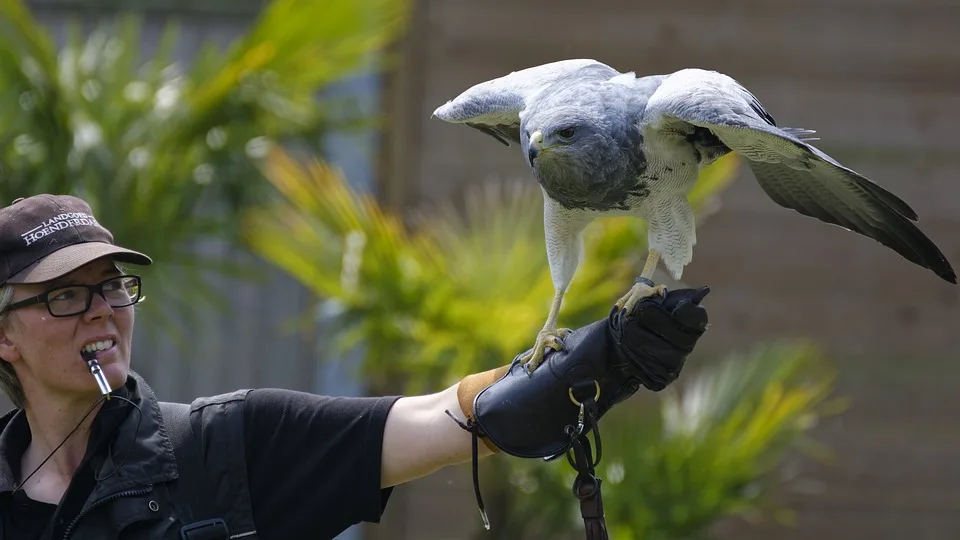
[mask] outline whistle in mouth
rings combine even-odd
[[[108,398],[112,390],[96,358],[96,353],[91,351],[81,351],[81,355],[83,359],[87,364],[92,375],[96,381],[102,394]]]

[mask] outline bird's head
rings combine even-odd
[[[527,160],[538,177],[551,183],[556,182],[586,184],[605,182],[611,173],[619,172],[625,166],[625,151],[635,143],[628,134],[629,127],[623,111],[606,111],[603,103],[579,103],[574,105],[535,109],[521,118],[521,144]]]

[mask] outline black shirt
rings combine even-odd
[[[387,414],[398,397],[368,398],[338,398],[278,389],[256,389],[248,394],[244,410],[246,457],[252,508],[259,536],[263,540],[294,538],[333,538],[354,523],[379,520],[392,490],[380,488],[382,441]],[[29,540],[39,538],[57,506],[32,500],[21,490],[14,495],[16,511],[3,513],[2,531],[5,537]],[[80,467],[65,501],[78,501],[77,510],[94,484],[90,467]],[[25,421],[22,426],[8,426],[17,429],[27,429]],[[95,444],[95,432],[91,432],[91,444]],[[105,411],[101,411],[96,419],[99,423]],[[24,446],[30,441],[27,430]]]

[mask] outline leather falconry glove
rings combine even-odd
[[[708,315],[700,303],[709,292],[709,287],[696,289],[679,289],[641,300],[629,315],[613,307],[608,317],[573,331],[564,338],[562,351],[548,350],[543,362],[529,374],[520,361],[522,354],[516,356],[511,364],[465,377],[458,388],[459,405],[468,422],[460,424],[474,435],[474,478],[476,493],[485,525],[489,529],[477,483],[476,443],[478,438],[494,452],[503,452],[517,457],[553,459],[585,444],[585,434],[593,429],[598,455],[579,466],[568,456],[569,461],[581,474],[589,473],[599,488],[599,480],[592,476],[592,470],[601,457],[597,422],[612,407],[636,393],[641,386],[655,392],[664,389],[678,378],[686,360],[707,328]]]

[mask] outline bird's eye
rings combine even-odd
[[[559,138],[564,139],[571,139],[575,134],[575,130],[573,127],[569,127],[557,131],[556,134]]]

